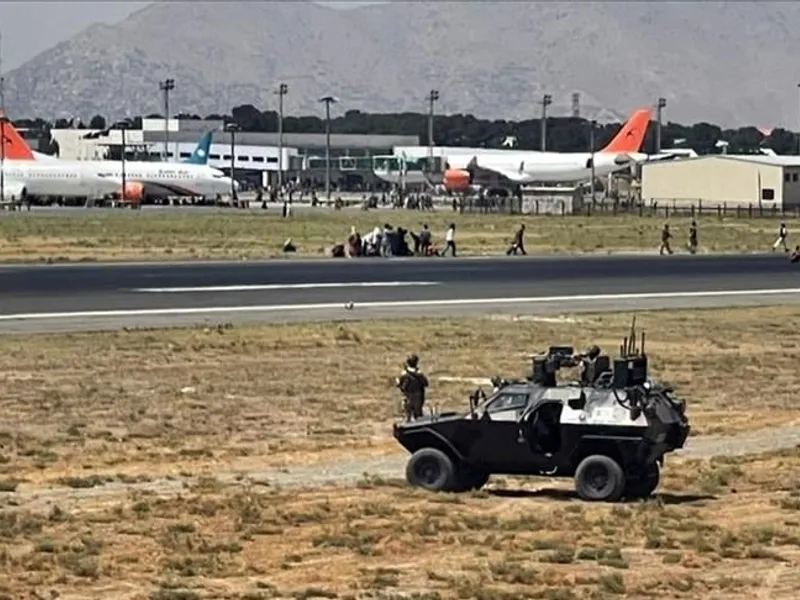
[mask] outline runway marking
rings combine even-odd
[[[390,282],[350,282],[283,284],[259,284],[216,286],[179,287],[134,288],[133,292],[150,293],[189,293],[222,292],[262,291],[279,290],[319,289],[342,288],[365,288],[427,286],[439,285],[439,282],[423,281],[394,281]]]
[[[758,296],[788,294],[800,294],[800,288],[783,289],[739,290],[676,292],[633,293],[536,297],[456,299],[358,302],[353,304],[353,311],[362,308],[386,308],[520,304],[539,304],[563,302],[577,302],[641,300],[665,298],[686,298],[744,296]],[[24,313],[0,315],[0,321],[88,318],[152,316],[233,313],[304,311],[338,309],[345,310],[345,302],[331,303],[247,306],[188,307],[176,308],[101,310],[52,313]]]

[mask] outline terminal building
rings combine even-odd
[[[326,166],[326,134],[284,133],[282,147],[277,133],[245,132],[226,133],[223,121],[169,119],[167,157],[171,160],[181,160],[189,157],[203,134],[210,130],[215,132],[209,154],[209,165],[229,173],[232,161],[237,179],[244,180],[252,186],[266,186],[277,182],[280,165],[284,174],[283,179],[298,178],[324,185]],[[378,157],[392,155],[396,146],[409,146],[420,144],[417,136],[330,134],[331,178],[333,185],[342,189],[364,189],[386,183],[374,173]],[[122,130],[115,129],[102,131],[83,129],[52,130],[53,139],[59,144],[59,157],[80,160],[119,159],[122,146]],[[142,129],[125,131],[126,159],[157,160],[164,155],[166,134],[164,119],[142,119]]]
[[[800,156],[760,155],[723,155],[708,155],[671,161],[646,163],[642,166],[641,197],[645,206],[654,204],[682,209],[700,206],[704,208],[759,208],[782,211],[800,209]]]

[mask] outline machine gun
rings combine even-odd
[[[556,374],[561,368],[575,366],[578,362],[572,346],[551,346],[545,355],[532,355],[532,373],[530,380],[535,383],[548,387],[556,387]]]

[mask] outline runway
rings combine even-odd
[[[542,314],[551,312],[619,310],[674,307],[740,305],[795,302],[800,298],[800,266],[790,264],[783,254],[682,256],[628,255],[579,257],[533,257],[281,260],[250,262],[199,262],[44,265],[7,266],[0,268],[0,331],[60,331],[252,320],[280,321],[377,317],[408,315],[428,316],[471,314],[478,312]]]

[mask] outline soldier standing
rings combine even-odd
[[[671,249],[669,241],[672,237],[672,235],[669,229],[669,225],[665,224],[661,234],[661,244],[659,250],[659,254],[663,256],[665,249],[670,256],[673,252]]]
[[[419,371],[418,364],[418,355],[412,354],[406,360],[403,371],[400,377],[396,379],[397,386],[404,395],[404,408],[406,420],[409,421],[419,418],[423,416],[423,408],[425,400],[425,391],[429,384],[427,378]]]
[[[507,251],[507,255],[516,254],[519,250],[523,255],[527,255],[524,246],[524,238],[525,226],[523,223],[515,233],[510,246]]]
[[[690,225],[689,232],[688,248],[691,254],[696,254],[698,243],[698,234],[696,222],[693,220]]]
[[[789,253],[789,249],[786,242],[787,234],[787,229],[785,223],[781,223],[779,230],[778,238],[776,240],[773,245],[773,252],[780,246],[782,245],[785,252]]]

